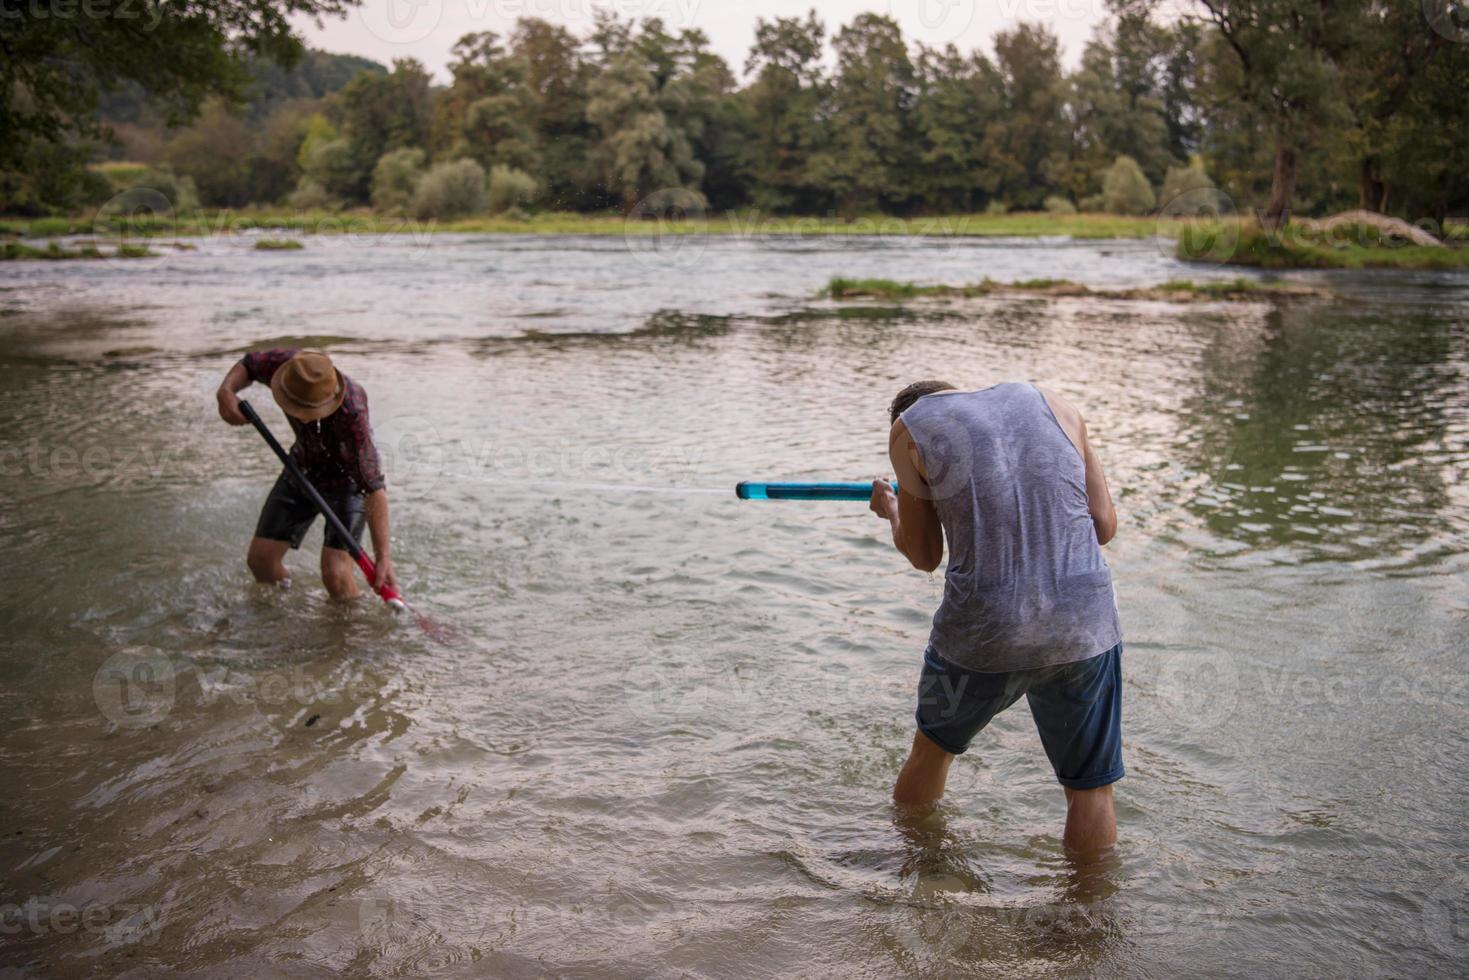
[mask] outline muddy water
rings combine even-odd
[[[617,239],[443,237],[310,241],[302,253],[258,253],[225,239],[139,265],[10,263],[0,273],[0,906],[0,964],[37,976],[180,971],[210,975],[788,975],[1452,973],[1469,961],[1469,841],[1460,812],[1468,791],[1469,283],[1436,275],[1313,276],[1340,298],[1281,307],[1001,298],[919,309],[814,300],[829,275],[879,275],[951,282],[1059,277],[1105,286],[1157,283],[1181,272],[1150,243],[690,240],[661,252]],[[742,477],[863,478],[885,470],[884,405],[902,382],[932,375],[974,387],[1022,377],[1050,384],[1083,405],[1111,476],[1123,527],[1110,547],[1126,632],[1125,781],[1117,787],[1122,843],[1114,864],[1080,874],[1058,843],[1063,806],[1026,711],[1008,711],[956,766],[946,804],[930,821],[897,821],[885,799],[908,742],[924,637],[942,582],[906,568],[865,506],[739,503],[730,489]],[[258,439],[213,417],[212,387],[245,348],[281,343],[320,345],[367,388],[390,479],[398,573],[409,596],[464,637],[443,647],[369,603],[331,604],[316,579],[314,531],[285,591],[250,584],[242,551],[276,468]],[[258,389],[252,396],[280,433],[285,423]]]

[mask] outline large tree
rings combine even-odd
[[[927,207],[944,210],[971,211],[999,188],[994,173],[985,166],[986,143],[1001,112],[1002,86],[996,68],[980,52],[964,56],[951,44],[941,49],[920,45],[915,63],[918,96],[914,113],[921,154],[918,166],[910,178],[915,194]]]
[[[744,69],[755,77],[742,96],[749,108],[752,128],[749,155],[752,202],[770,211],[810,211],[824,201],[824,190],[813,178],[810,169],[812,158],[821,146],[822,132],[820,121],[825,81],[821,62],[825,35],[825,27],[812,10],[805,19],[780,17],[772,21],[757,20],[755,38]]]
[[[1270,191],[1262,221],[1273,229],[1289,219],[1304,152],[1325,133],[1340,125],[1345,115],[1344,95],[1337,59],[1350,48],[1361,28],[1364,12],[1373,0],[1190,0],[1194,11],[1213,31],[1218,41],[1206,67],[1201,92],[1219,119],[1230,117],[1234,133],[1249,129],[1268,140],[1272,156]],[[1155,0],[1120,0],[1123,10],[1147,10]]]
[[[97,132],[94,112],[101,93],[133,81],[154,100],[171,123],[190,120],[210,94],[239,100],[250,83],[249,60],[260,55],[290,64],[303,50],[291,26],[292,17],[342,14],[356,0],[191,0],[186,4],[140,3],[135,0],[97,0],[66,6],[5,0],[0,21],[0,172],[25,166],[38,141],[57,148],[73,137]]]
[[[832,89],[830,124],[833,135],[818,172],[830,187],[845,214],[855,214],[881,206],[904,207],[911,195],[908,181],[914,170],[915,148],[912,114],[916,96],[916,78],[898,23],[890,17],[863,13],[836,33],[833,43],[837,57],[837,72]]]
[[[1002,110],[986,142],[986,169],[990,170],[999,195],[1012,206],[1038,208],[1049,189],[1058,184],[1066,169],[1066,153],[1069,131],[1064,114],[1064,84],[1060,66],[1058,38],[1041,24],[1022,24],[1013,30],[1002,32],[995,38],[996,66],[1001,80]]]

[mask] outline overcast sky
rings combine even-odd
[[[661,17],[670,33],[685,27],[699,28],[710,38],[711,46],[741,76],[757,18],[803,15],[814,6],[830,34],[864,10],[895,16],[910,43],[919,40],[936,45],[952,42],[965,51],[979,48],[990,54],[994,34],[1021,21],[1043,21],[1060,38],[1065,66],[1074,67],[1093,28],[1107,17],[1104,0],[821,0],[802,2],[770,0],[366,0],[343,20],[328,19],[320,29],[308,21],[298,23],[311,45],[333,52],[359,54],[389,65],[393,58],[414,57],[426,65],[440,81],[447,81],[450,48],[465,33],[488,30],[506,34],[518,17],[536,16],[583,34],[591,27],[594,7],[610,7],[625,18]]]

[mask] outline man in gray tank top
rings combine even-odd
[[[1121,778],[1121,629],[1109,571],[1100,549],[1116,532],[1116,516],[1101,466],[1080,413],[1057,395],[1030,384],[1005,384],[965,393],[944,382],[927,381],[905,387],[891,405],[890,457],[898,477],[898,491],[882,479],[874,482],[870,509],[891,523],[894,545],[918,569],[934,571],[949,548],[943,599],[934,617],[919,688],[918,731],[894,789],[894,801],[908,808],[928,809],[942,797],[950,762],[994,716],[1024,695],[1069,806],[1063,840],[1069,852],[1094,855],[1117,840],[1111,783]]]

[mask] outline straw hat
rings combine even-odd
[[[276,402],[287,414],[305,422],[315,421],[329,416],[339,408],[345,397],[345,381],[326,354],[316,351],[301,351],[276,369],[271,380],[272,392]]]

